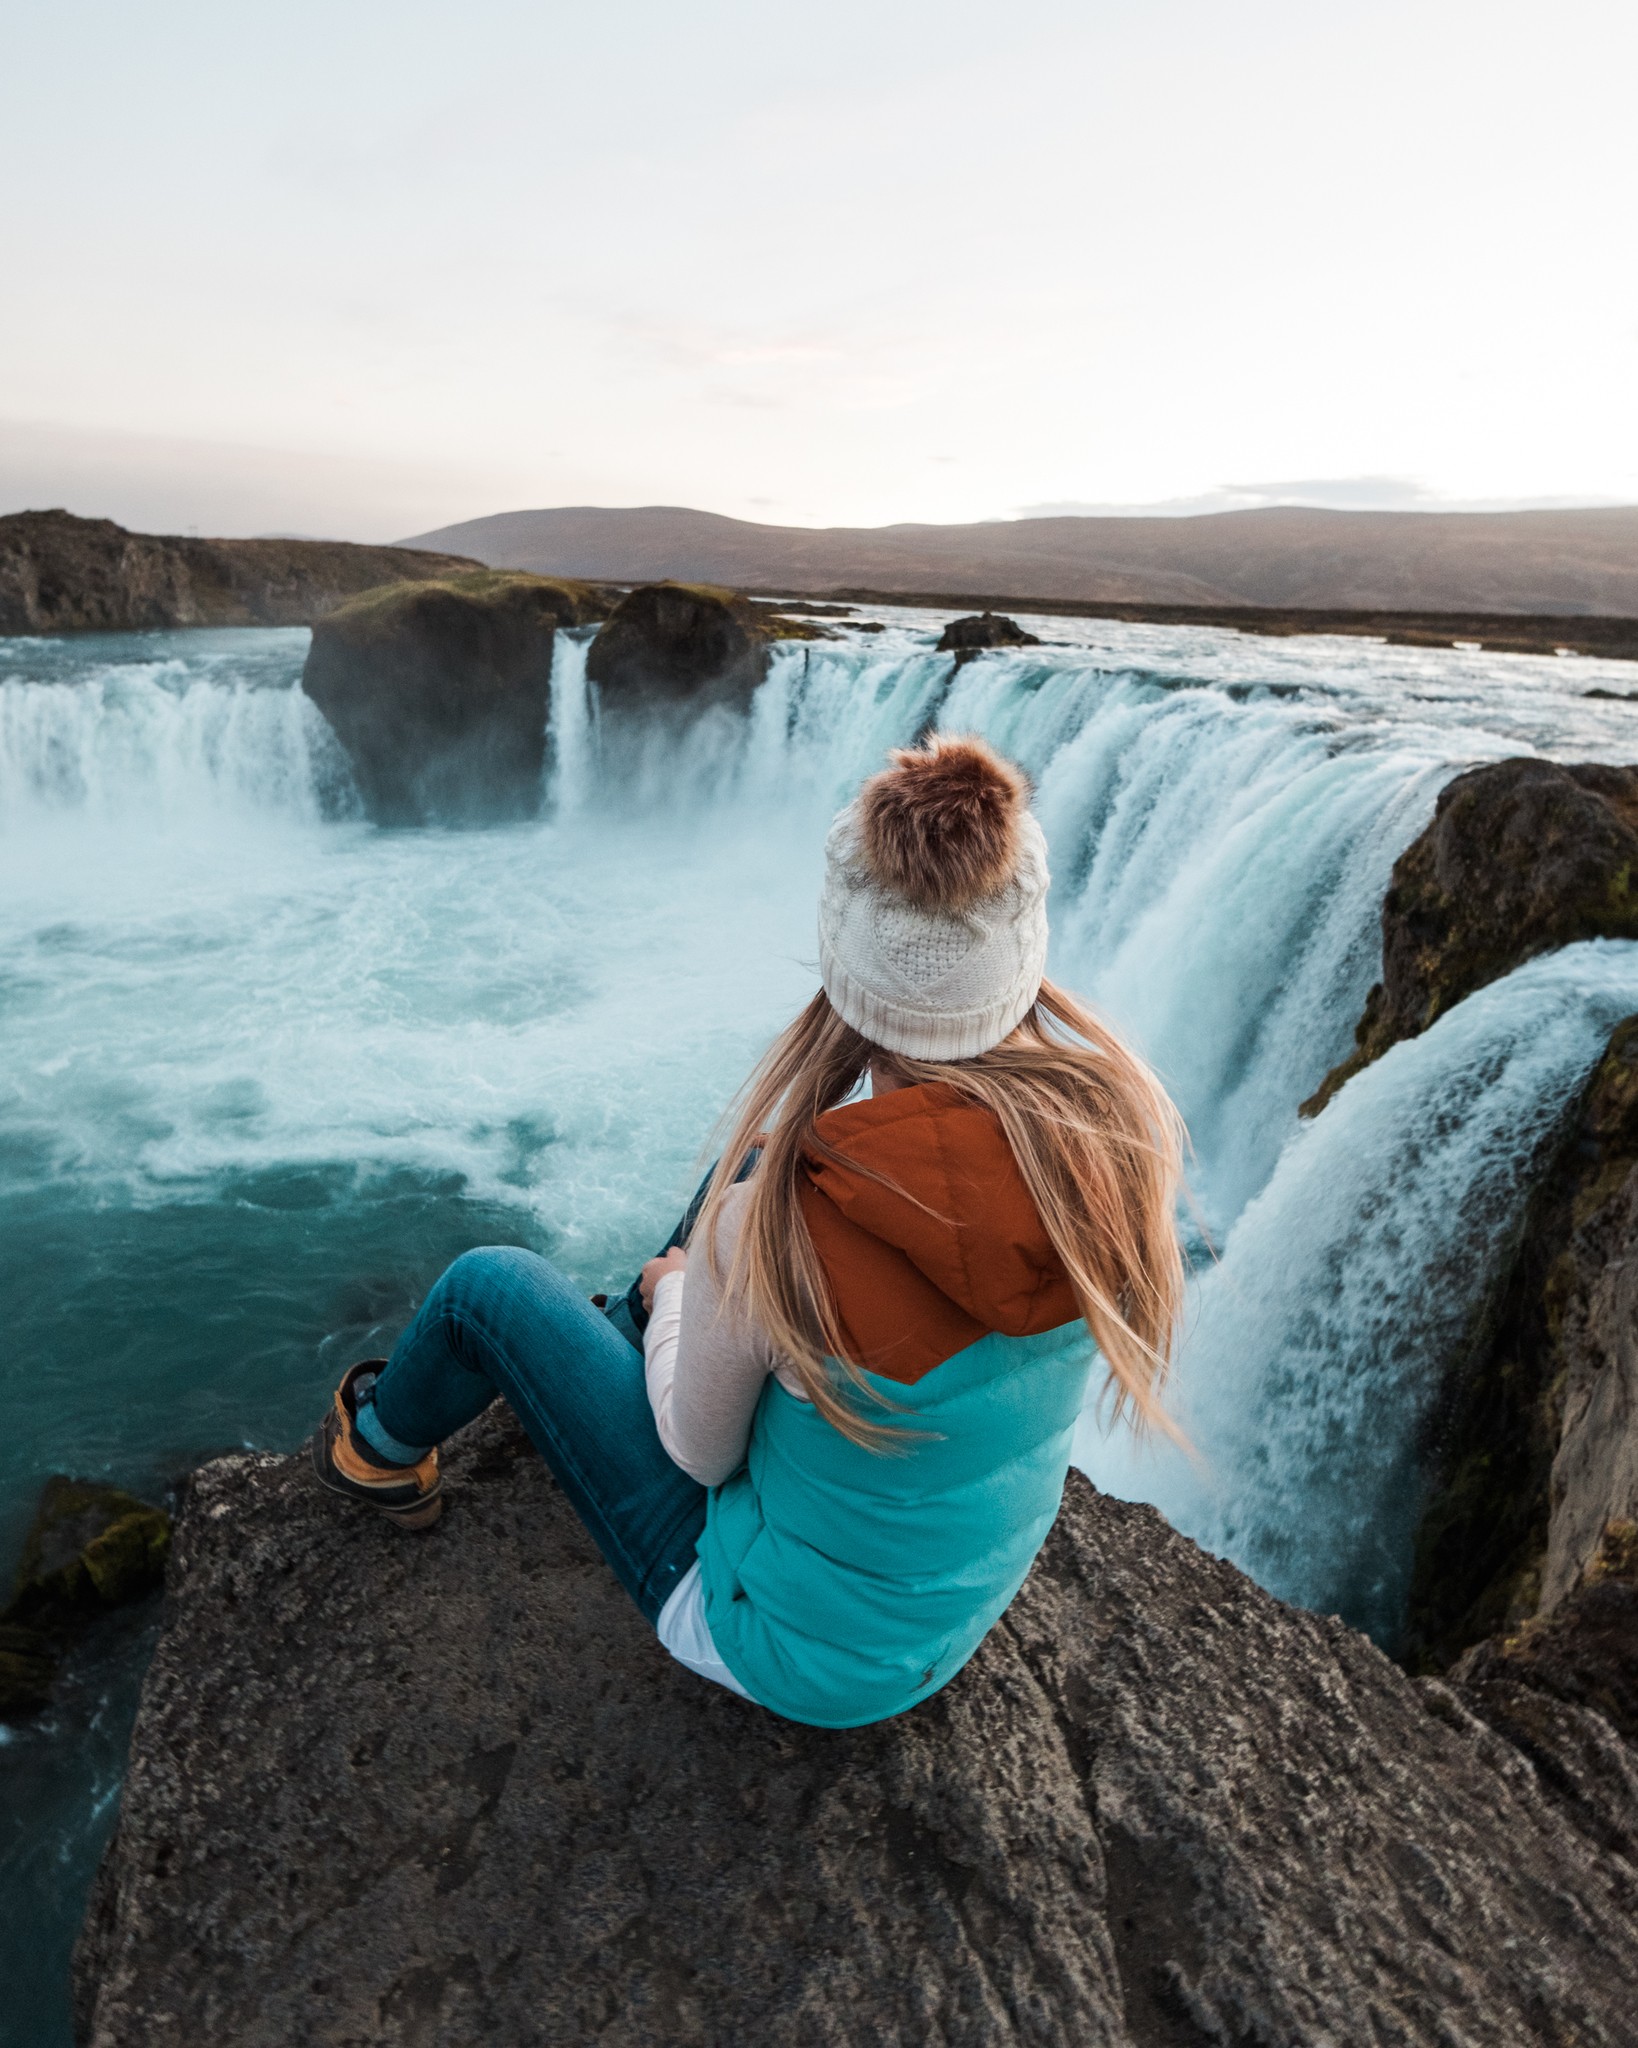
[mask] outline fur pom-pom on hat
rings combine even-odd
[[[1021,821],[1027,810],[1029,785],[1022,772],[974,735],[932,735],[922,747],[893,750],[890,767],[866,782],[857,801],[861,851],[876,880],[917,908],[958,912],[1004,888],[1018,867]]]
[[[885,1049],[932,1061],[971,1058],[998,1043],[1014,1029],[1036,999],[1046,965],[1048,873],[1044,838],[1028,806],[1029,785],[1022,772],[975,736],[935,735],[922,746],[898,750],[832,825],[819,921],[820,964],[824,987],[838,1013],[863,1035]]]

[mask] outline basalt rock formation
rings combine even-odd
[[[411,1539],[317,1492],[299,1460],[239,1456],[202,1468],[185,1493],[163,1634],[144,1692],[118,1831],[99,1876],[75,1964],[79,2039],[100,2048],[168,2040],[401,2044],[896,2044],[1101,2043],[1128,2048],[1264,2043],[1461,2042],[1472,2048],[1629,2048],[1638,2000],[1638,1773],[1598,1706],[1490,1673],[1472,1689],[1412,1680],[1341,1622],[1289,1609],[1167,1528],[1155,1511],[1102,1498],[1073,1473],[1062,1517],[1019,1599],[965,1672],[909,1716],[840,1734],[785,1724],[667,1661],[505,1410],[494,1409],[451,1447],[451,1509],[430,1535]],[[1529,1718],[1529,1756],[1474,1708]]]
[[[1008,617],[986,610],[981,614],[959,618],[948,623],[941,634],[936,651],[956,653],[958,668],[981,651],[1040,644],[1039,637],[1029,633]]]
[[[161,1582],[170,1545],[170,1518],[165,1511],[114,1487],[58,1476],[47,1482],[25,1542],[12,1598],[0,1615],[0,1720],[32,1712],[45,1704],[64,1643],[98,1614],[140,1599]]]
[[[1638,938],[1638,768],[1561,764],[1527,757],[1480,767],[1458,776],[1441,791],[1433,821],[1396,862],[1382,912],[1383,978],[1369,993],[1352,1053],[1329,1073],[1301,1110],[1315,1115],[1345,1081],[1400,1040],[1418,1035],[1463,998],[1535,955],[1591,937]]]
[[[769,644],[774,638],[827,638],[823,628],[779,615],[721,588],[668,582],[639,586],[622,598],[588,651],[587,673],[608,709],[705,708],[716,704],[742,709],[766,674]]]
[[[596,588],[525,575],[479,571],[428,581],[390,584],[340,606],[315,625],[302,686],[326,717],[347,753],[369,817],[388,825],[476,823],[534,815],[541,801],[550,687],[556,630],[605,617],[609,602]]]
[[[464,558],[408,548],[285,539],[227,540],[131,533],[110,520],[83,519],[59,510],[0,517],[0,635],[214,626],[285,626],[310,624],[356,593],[389,582],[440,576],[481,566]]]

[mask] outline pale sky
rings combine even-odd
[[[0,0],[0,512],[49,503],[161,530],[313,532],[376,540],[515,506],[671,503],[796,524],[978,519],[1047,508],[1213,506],[1271,495],[1370,504],[1638,501],[1638,8],[1624,0],[835,0],[796,8],[777,0],[464,1]]]

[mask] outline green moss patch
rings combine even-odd
[[[611,607],[607,592],[592,583],[571,579],[547,578],[520,571],[482,569],[458,574],[387,583],[365,591],[328,611],[324,622],[327,629],[362,638],[389,631],[431,599],[451,597],[467,605],[502,608],[533,598],[562,625],[589,623],[607,616]]]
[[[65,1640],[97,1614],[145,1597],[161,1584],[170,1552],[172,1529],[168,1513],[120,1489],[59,1475],[47,1481],[25,1542],[12,1600],[0,1616],[0,1718],[33,1712],[45,1703]]]
[[[60,1621],[77,1609],[120,1605],[153,1589],[162,1580],[172,1538],[169,1514],[117,1488],[59,1476],[48,1481],[24,1546],[13,1598],[0,1622],[39,1625]]]

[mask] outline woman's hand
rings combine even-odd
[[[640,1294],[644,1310],[652,1313],[655,1291],[659,1280],[667,1273],[686,1270],[687,1252],[681,1247],[673,1247],[663,1255],[649,1260],[642,1269],[639,1280]]]

